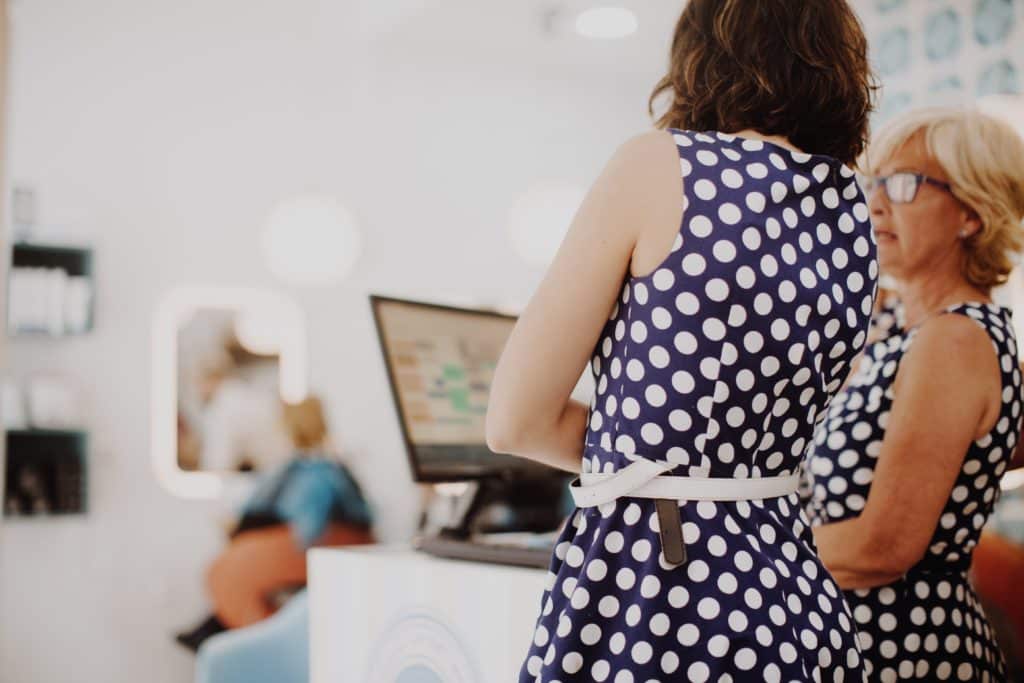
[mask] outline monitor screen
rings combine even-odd
[[[550,469],[523,458],[493,453],[487,447],[485,437],[485,419],[493,374],[504,345],[516,321],[515,317],[488,311],[465,309],[371,295],[374,316],[391,387],[414,477],[421,482],[452,481],[502,475],[550,473]]]

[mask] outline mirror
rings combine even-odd
[[[239,473],[269,468],[289,458],[290,444],[281,419],[282,402],[298,402],[307,396],[305,324],[301,312],[293,302],[275,293],[257,289],[192,287],[174,290],[161,302],[154,326],[152,424],[154,465],[162,483],[174,493],[188,497],[216,497],[227,479]]]
[[[178,380],[177,413],[177,463],[183,471],[246,471],[265,468],[279,459],[289,446],[280,424],[279,355],[276,349],[250,346],[239,332],[244,329],[246,313],[232,310],[205,308],[197,310],[179,323],[176,356]]]

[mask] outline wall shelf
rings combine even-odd
[[[8,518],[79,514],[86,512],[88,435],[84,431],[26,429],[6,431],[6,456],[3,504],[4,516]]]
[[[8,275],[8,310],[7,329],[10,336],[41,336],[60,337],[87,333],[92,329],[94,320],[94,293],[93,252],[91,248],[42,243],[17,242],[12,247],[10,271]]]

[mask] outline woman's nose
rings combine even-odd
[[[868,191],[868,206],[870,213],[873,217],[885,215],[890,209],[888,198],[884,186],[880,184]]]

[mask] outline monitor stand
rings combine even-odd
[[[439,535],[450,538],[466,539],[475,534],[522,532],[543,533],[557,528],[564,518],[561,507],[567,481],[566,477],[549,476],[545,477],[494,477],[480,480],[465,494],[469,499],[453,523],[439,530]]]
[[[564,519],[561,504],[567,483],[567,477],[549,476],[540,478],[490,478],[474,482],[463,495],[461,510],[449,526],[443,527],[433,534],[424,534],[417,539],[416,547],[426,553],[444,558],[542,568],[549,566],[556,531]]]

